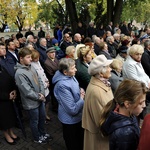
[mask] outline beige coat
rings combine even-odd
[[[86,91],[85,100],[83,111],[82,122],[82,127],[85,129],[84,134],[84,150],[108,150],[109,148],[109,144],[108,139],[104,138],[102,138],[99,128],[99,122],[101,115],[102,110],[105,105],[111,100],[113,99],[113,95],[110,87],[107,86],[102,82],[98,79],[94,77],[92,77]]]

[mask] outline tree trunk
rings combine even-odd
[[[65,0],[66,6],[66,8],[68,12],[69,16],[72,29],[72,32],[74,35],[77,27],[77,24],[78,20],[77,13],[75,5],[76,4],[72,1],[74,0]]]
[[[112,20],[114,25],[118,23],[120,23],[121,17],[122,12],[123,0],[116,0],[114,11],[113,20]]]
[[[114,4],[114,0],[107,0],[107,22],[108,24],[111,20],[112,21],[113,16]]]

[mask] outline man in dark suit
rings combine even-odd
[[[106,31],[110,31],[113,36],[113,23],[111,22],[110,21],[107,27],[106,25]]]
[[[144,51],[144,52],[141,59],[141,63],[147,75],[150,77],[150,40],[146,40],[144,44],[144,48],[145,46]]]
[[[7,48],[6,57],[9,62],[11,66],[11,76],[14,76],[15,70],[14,72],[14,67],[18,61],[19,60],[18,57],[18,51],[16,49],[15,45],[13,41],[9,40],[6,46],[7,46]]]

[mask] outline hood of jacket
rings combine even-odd
[[[16,73],[17,69],[23,69],[30,70],[31,69],[31,65],[25,66],[27,65],[23,65],[19,63],[17,63],[14,68]]]
[[[52,79],[52,83],[55,84],[60,81],[67,80],[73,77],[67,76],[65,75],[58,70],[58,72],[57,70],[53,78]]]
[[[102,128],[107,135],[109,135],[116,130],[123,127],[132,125],[137,124],[137,121],[135,117],[128,117],[117,113],[112,111],[112,113],[111,111],[107,119],[102,126]]]

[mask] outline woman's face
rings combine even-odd
[[[72,77],[73,75],[74,77],[77,70],[75,65],[72,66],[71,67],[70,65],[69,70],[66,74],[67,76],[71,76]]]
[[[90,50],[86,56],[84,56],[84,60],[86,63],[90,63],[92,59],[92,52]]]
[[[111,70],[110,66],[107,66],[106,68],[106,72],[105,73],[101,73],[103,77],[103,78],[108,79],[111,77],[111,72],[112,68]]]
[[[135,53],[131,55],[132,59],[133,59],[137,62],[141,62],[142,54],[144,53],[140,53],[139,52]]]
[[[143,110],[146,106],[145,104],[146,94],[144,94],[140,96],[137,104],[136,103],[136,107],[134,106],[130,109],[132,109],[132,112],[131,113],[136,116],[138,116]]]
[[[108,50],[108,46],[105,42],[104,49],[104,50]]]
[[[75,53],[75,49],[72,49],[72,50],[69,55],[71,58],[74,58]]]
[[[120,73],[121,73],[123,65],[121,64],[119,64],[117,69],[115,70]]]

